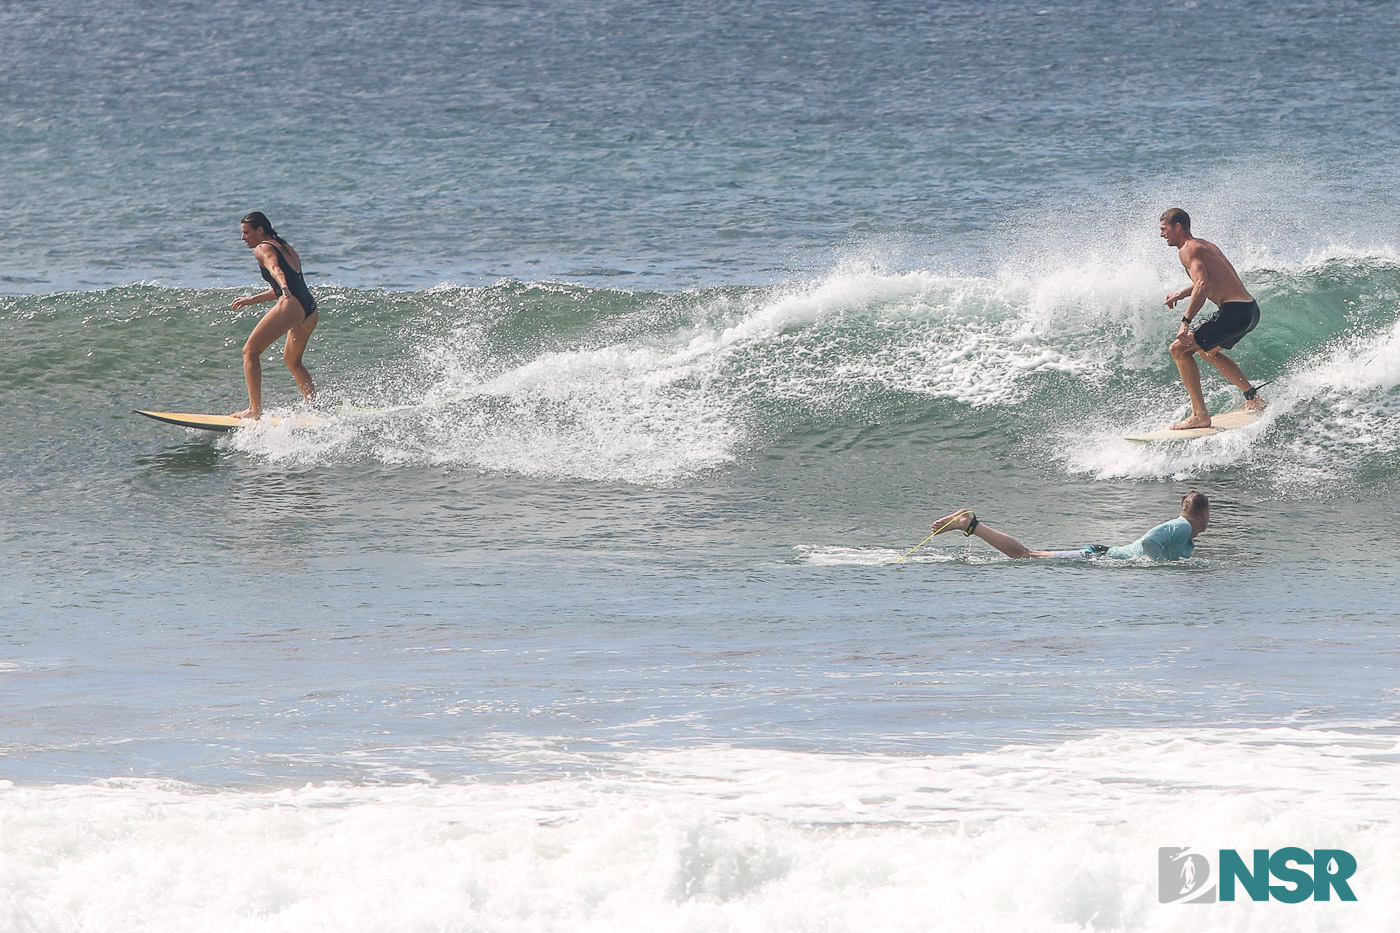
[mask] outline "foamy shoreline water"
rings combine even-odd
[[[797,930],[812,929],[1179,929],[1186,910],[1193,929],[1254,929],[1281,923],[1289,930],[1379,929],[1396,905],[1385,867],[1400,849],[1395,823],[1396,737],[1392,731],[1280,729],[1105,733],[1064,743],[949,756],[814,755],[719,747],[576,758],[574,772],[543,780],[452,784],[326,785],[242,793],[149,781],[0,788],[0,873],[10,879],[0,908],[36,931],[91,926],[124,930],[457,929]],[[1156,849],[1168,845],[1220,848],[1344,847],[1359,859],[1356,903],[1288,907],[1247,902],[1188,907],[1156,903]]]

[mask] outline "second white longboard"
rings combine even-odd
[[[300,413],[285,417],[266,415],[260,420],[246,420],[227,415],[141,410],[133,411],[158,421],[183,427],[218,432],[227,432],[235,429],[261,425],[275,426],[289,423],[294,428],[313,428],[332,423],[325,415],[313,412]]]
[[[1127,436],[1127,440],[1146,443],[1168,441],[1188,440],[1212,435],[1249,426],[1262,419],[1263,411],[1236,408],[1230,411],[1212,416],[1212,423],[1210,427],[1175,430],[1167,428],[1139,435]]]

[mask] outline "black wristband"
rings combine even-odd
[[[1191,319],[1183,314],[1182,320],[1183,323],[1187,323],[1189,324]]]

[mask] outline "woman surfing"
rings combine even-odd
[[[275,305],[263,315],[243,346],[244,371],[250,406],[233,417],[256,420],[262,412],[260,356],[274,341],[287,334],[283,359],[307,402],[314,402],[315,388],[310,374],[302,362],[302,356],[318,320],[316,302],[305,282],[299,255],[275,230],[264,213],[256,211],[243,216],[240,226],[242,239],[254,252],[262,277],[271,287],[258,295],[240,297],[231,303],[235,310],[255,304],[276,301]]]

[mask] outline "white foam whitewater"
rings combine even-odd
[[[937,757],[806,753],[725,747],[644,751],[562,761],[557,777],[378,786],[327,785],[268,791],[217,791],[157,782],[113,780],[92,786],[0,787],[0,920],[15,930],[185,931],[673,930],[678,931],[921,930],[1387,930],[1400,904],[1393,878],[1400,867],[1400,742],[1392,732],[1360,727],[1317,730],[1287,728],[1137,731],[1101,734],[1066,742]],[[1355,903],[1163,905],[1156,900],[1157,848],[1187,845],[1197,848],[1343,848],[1358,858]],[[522,763],[541,754],[524,748]]]
[[[1107,372],[1113,361],[1099,349],[1105,329],[1132,327],[1144,270],[1132,269],[1094,276],[1063,273],[1063,279],[1029,279],[1015,272],[990,279],[923,272],[891,273],[847,268],[813,283],[707,298],[692,310],[693,324],[669,332],[538,354],[521,362],[494,361],[482,330],[469,322],[422,347],[420,365],[429,375],[426,387],[363,403],[392,411],[340,419],[328,430],[279,431],[261,427],[236,433],[227,444],[273,461],[317,462],[360,455],[388,463],[423,462],[543,476],[659,484],[730,462],[764,439],[763,419],[776,410],[820,412],[833,419],[871,393],[908,392],[982,407],[1014,404],[1025,397],[1032,376],[1051,372],[1092,379]]]
[[[273,461],[313,463],[361,457],[387,463],[423,463],[541,477],[662,485],[730,464],[781,437],[789,424],[846,424],[868,399],[910,395],[949,400],[972,409],[1002,409],[1039,426],[1048,453],[1069,471],[1102,477],[1177,478],[1265,461],[1280,482],[1298,482],[1354,467],[1356,456],[1384,455],[1400,446],[1390,394],[1397,383],[1396,330],[1350,333],[1289,361],[1265,393],[1271,407],[1259,424],[1184,445],[1135,445],[1122,438],[1171,423],[1185,412],[1185,390],[1162,381],[1176,317],[1163,311],[1162,297],[1182,276],[1160,257],[1161,243],[1133,242],[1116,252],[1089,253],[1066,260],[1018,260],[984,275],[886,271],[851,264],[816,281],[766,289],[705,293],[668,306],[667,320],[685,319],[668,330],[642,326],[650,311],[638,312],[633,327],[590,334],[574,346],[530,353],[501,352],[470,314],[448,334],[422,339],[414,380],[380,375],[378,396],[353,400],[381,411],[339,416],[327,429],[240,431],[226,443]],[[1311,258],[1287,266],[1248,268],[1248,275],[1312,284],[1331,260]],[[1239,392],[1203,365],[1209,404],[1216,411],[1237,405]]]

